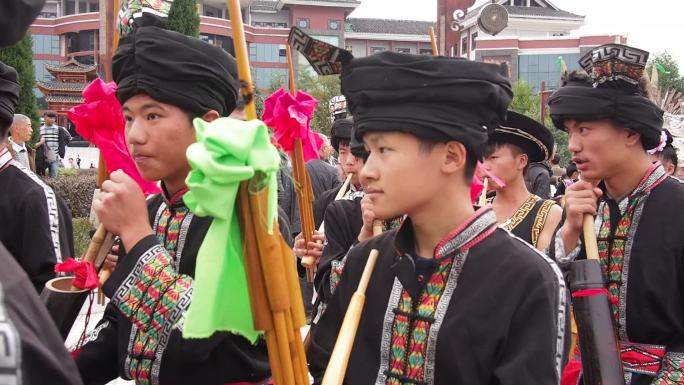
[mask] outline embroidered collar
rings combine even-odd
[[[667,174],[660,162],[654,162],[647,171],[642,179],[634,190],[630,193],[618,200],[613,198],[608,195],[606,186],[604,181],[599,182],[599,187],[603,192],[607,200],[613,200],[617,203],[622,215],[624,215],[630,200],[641,196],[650,192],[667,178]]]
[[[479,209],[469,218],[454,230],[438,244],[434,252],[434,259],[441,259],[450,255],[457,251],[464,251],[472,247],[493,233],[497,226],[496,217],[490,205],[486,205]],[[395,248],[399,256],[400,255],[406,254],[415,255],[415,241],[411,219],[407,217],[402,224],[398,231],[395,241]]]
[[[176,208],[186,206],[182,198],[188,190],[187,186],[183,188],[171,196],[169,197],[168,193],[165,186],[163,182],[161,184],[161,194],[167,206],[171,208]]]

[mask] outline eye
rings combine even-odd
[[[381,154],[386,152],[389,151],[389,148],[385,147],[379,147],[378,150],[379,154],[380,152]]]
[[[128,115],[124,115],[124,118],[127,123],[128,123],[132,122],[133,118],[132,117]]]
[[[147,116],[147,120],[155,120],[159,118],[160,116],[158,114],[154,113],[149,113]]]

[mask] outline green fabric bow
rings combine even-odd
[[[264,183],[269,187],[267,217],[270,233],[277,210],[277,188],[275,175],[279,166],[279,154],[270,141],[268,129],[260,120],[243,121],[229,118],[221,118],[209,123],[195,118],[193,122],[197,132],[197,141],[188,148],[187,157],[192,169],[185,182],[190,189],[183,198],[190,210],[199,216],[210,216],[214,218],[200,248],[196,261],[194,291],[183,329],[183,337],[188,338],[207,338],[217,331],[227,331],[244,336],[254,343],[260,334],[254,329],[245,269],[241,234],[238,217],[235,207],[240,183],[254,176],[257,171],[265,173]]]

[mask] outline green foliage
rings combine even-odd
[[[15,110],[18,113],[26,115],[31,119],[34,130],[30,143],[32,144],[38,140],[39,134],[40,120],[33,88],[35,84],[35,77],[33,63],[32,40],[30,32],[28,32],[16,45],[9,47],[0,49],[0,61],[12,67],[18,72],[21,89],[19,100]]]
[[[527,116],[538,121],[540,117],[541,102],[539,94],[534,94],[532,85],[523,80],[518,80],[512,84],[514,96],[509,109]],[[571,160],[571,155],[567,148],[568,142],[567,134],[560,130],[556,129],[551,120],[548,107],[545,109],[544,125],[551,130],[557,145],[557,153],[561,159],[560,165],[566,165]]]
[[[200,18],[198,13],[197,2],[196,0],[174,0],[170,9],[167,22],[167,28],[195,38],[199,38],[199,30]]]
[[[75,254],[74,257],[79,257],[83,256],[91,240],[90,236],[90,232],[93,228],[90,222],[87,217],[74,217],[72,220],[73,227],[74,243],[74,250]]]
[[[311,129],[329,136],[332,124],[328,104],[331,98],[341,94],[340,84],[340,80],[339,76],[319,76],[312,72],[306,70],[299,73],[298,88],[312,95],[319,102],[312,118]]]
[[[664,91],[672,88],[680,92],[684,93],[684,77],[680,76],[678,64],[674,58],[667,52],[663,52],[650,60],[646,70],[650,78],[653,65],[660,64],[665,71],[665,72],[659,71],[658,75],[659,83],[659,87]]]

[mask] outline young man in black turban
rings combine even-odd
[[[343,318],[372,248],[381,251],[367,290],[365,304],[346,372],[345,384],[476,384],[553,384],[559,381],[564,331],[565,291],[560,272],[555,264],[529,246],[498,227],[493,211],[488,207],[475,211],[470,200],[470,186],[477,159],[482,157],[489,129],[493,129],[504,117],[512,96],[510,84],[497,65],[450,58],[400,54],[388,52],[353,60],[342,69],[342,89],[355,120],[354,136],[362,141],[370,154],[360,174],[365,193],[373,205],[365,208],[360,242],[349,251],[341,280],[313,335],[309,353],[312,374],[319,383],[328,363]],[[370,239],[373,218],[386,219],[407,214],[400,228]]]
[[[116,170],[102,186],[102,194],[94,205],[99,218],[108,230],[120,237],[125,254],[103,288],[111,300],[101,321],[76,359],[85,384],[104,384],[117,377],[135,380],[136,384],[223,384],[262,381],[270,375],[265,346],[261,341],[254,346],[242,336],[220,331],[207,339],[182,339],[182,320],[192,298],[192,286],[198,250],[211,223],[211,217],[196,217],[181,199],[188,190],[185,180],[190,170],[185,154],[188,147],[197,140],[191,118],[198,117],[210,121],[229,115],[235,106],[238,89],[236,65],[234,58],[221,49],[193,38],[153,26],[136,27],[122,40],[113,60],[113,76],[119,87],[117,96],[123,106],[123,114],[126,121],[126,138],[132,155],[144,179],[161,181],[162,193],[152,197],[146,202],[137,184],[122,172]]]
[[[591,78],[574,73],[565,86],[558,89],[548,101],[555,126],[568,131],[569,147],[582,179],[568,187],[565,196],[565,220],[551,245],[550,253],[562,266],[576,259],[585,259],[581,238],[583,215],[596,215],[595,224],[600,259],[622,351],[626,382],[630,385],[684,384],[684,239],[681,232],[684,225],[684,184],[668,175],[660,164],[651,162],[647,150],[656,147],[660,141],[663,112],[641,91],[640,82],[649,52],[618,44],[610,44],[595,48],[579,61]]]
[[[508,110],[506,120],[502,122],[489,137],[484,158],[484,167],[506,184],[499,187],[494,181],[490,181],[490,186],[496,191],[496,195],[491,202],[498,221],[503,227],[540,250],[546,250],[561,219],[562,209],[551,200],[541,198],[527,189],[524,177],[525,170],[531,163],[547,161],[553,150],[554,140],[550,131],[542,124],[526,116]]]

